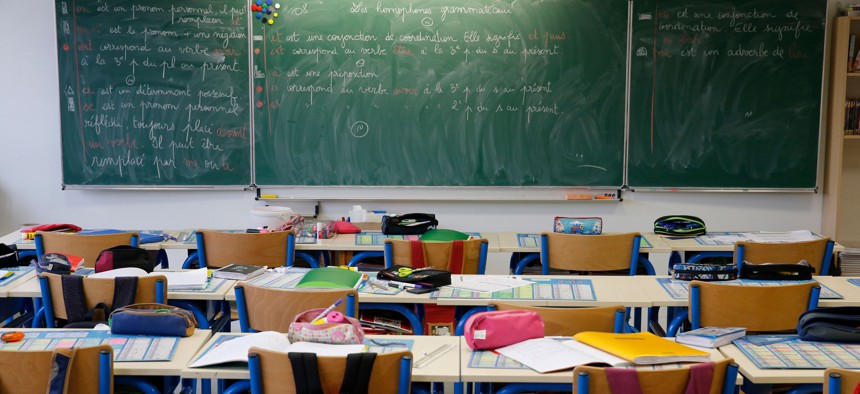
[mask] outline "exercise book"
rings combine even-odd
[[[768,242],[772,243],[789,242],[810,241],[822,237],[807,230],[799,230],[788,232],[710,232],[706,234],[695,237],[694,240],[701,245],[732,245],[738,241],[749,242]]]
[[[771,342],[769,341],[761,345],[754,344],[756,335],[738,339],[733,342],[756,366],[762,369],[824,369],[832,367],[855,369],[860,367],[860,344],[856,344],[803,341],[796,337],[785,341]]]
[[[24,330],[25,338],[18,342],[0,342],[0,350],[23,351],[50,350],[57,348],[70,348],[96,346],[108,343],[114,349],[114,362],[169,361],[173,358],[180,339],[176,337],[152,336],[136,336],[112,335],[108,330],[54,331],[32,331]]]
[[[290,272],[286,273],[272,272],[268,272],[244,282],[248,284],[259,287],[277,289],[294,289],[304,276],[306,272]],[[358,289],[359,293],[368,294],[396,295],[402,291],[402,289],[390,287],[380,287],[371,285],[369,280],[363,286]]]
[[[667,293],[674,299],[687,299],[689,296],[689,281],[682,281],[669,278],[655,278]],[[741,279],[736,280],[720,281],[715,283],[745,286],[776,286],[806,283],[809,281],[782,281],[776,280],[772,281]],[[842,295],[820,283],[821,290],[819,299],[844,299]]]
[[[480,292],[457,289],[445,286],[433,292],[430,298],[452,298],[485,299],[550,300],[562,300],[593,301],[597,300],[591,279],[536,279],[530,278],[529,281],[535,282],[530,286],[522,286],[507,290],[495,292]]]

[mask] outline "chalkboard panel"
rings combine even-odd
[[[244,1],[215,2],[198,0],[117,0],[108,2],[97,0],[56,0],[63,169],[63,180],[66,185],[142,185],[146,186],[195,185],[249,185],[251,181],[250,155],[249,64],[248,15]]]
[[[432,0],[416,2],[402,0],[280,2],[279,16],[267,25],[258,20],[253,26],[255,159],[257,185],[336,185],[525,186],[541,185],[618,186],[623,182],[624,104],[628,1],[624,0],[519,0],[515,1],[457,0]]]
[[[816,181],[826,1],[822,0],[754,1],[728,0],[703,2],[646,0],[634,2],[633,24],[632,67],[628,182],[630,186],[729,188],[814,188]]]

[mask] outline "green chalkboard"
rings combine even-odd
[[[748,188],[815,188],[816,182],[825,27],[826,0],[713,0],[705,2],[647,0],[634,2],[631,60],[630,118],[628,184],[634,187]]]
[[[248,14],[245,1],[161,0],[138,1],[134,0],[55,0],[56,8],[63,174],[64,185],[109,186],[158,186],[249,185],[251,181],[251,164]]]
[[[527,0],[505,1],[473,0],[379,0],[280,2],[279,16],[266,25],[260,20],[252,24],[256,185],[537,186],[621,186],[623,179],[625,73],[628,0]]]

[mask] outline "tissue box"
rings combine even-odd
[[[296,232],[296,243],[314,243],[321,239],[327,239],[334,238],[337,234],[333,220],[323,220],[305,219],[303,223],[295,228]]]

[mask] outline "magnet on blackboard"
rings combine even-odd
[[[273,17],[277,18],[279,15],[276,11],[274,14],[273,12]]]
[[[277,3],[274,5],[275,9],[279,9],[280,8],[280,4],[278,3]]]
[[[266,13],[270,15],[272,14],[272,10],[271,9],[268,9],[267,8]]]
[[[261,13],[257,13],[256,16],[257,20],[258,19],[262,18],[262,14]]]
[[[268,22],[268,18],[264,17],[263,16],[262,21],[264,24]]]
[[[269,25],[273,25],[274,21],[275,20],[269,19],[268,22]]]

